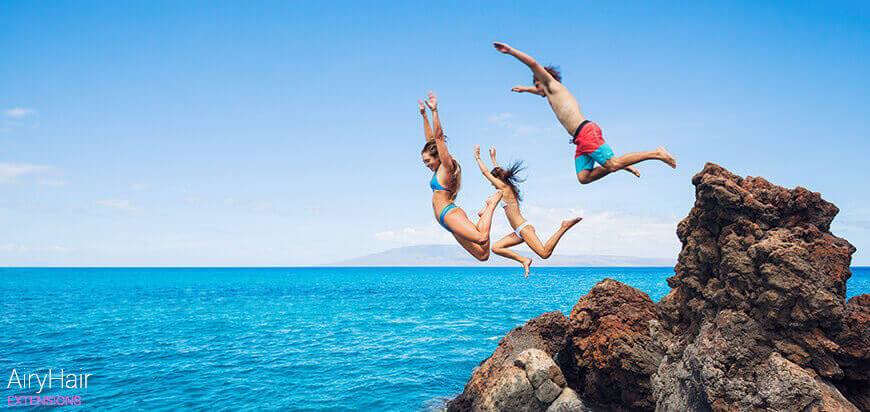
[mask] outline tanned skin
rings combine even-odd
[[[532,57],[504,43],[495,42],[494,46],[499,52],[513,56],[531,69],[534,77],[534,86],[515,86],[511,90],[518,93],[530,93],[546,97],[554,113],[561,124],[572,137],[578,126],[586,119],[583,114],[576,99],[565,86]],[[582,170],[577,173],[578,181],[582,184],[590,183],[618,170],[625,170],[640,178],[640,172],[632,165],[647,160],[658,160],[676,169],[676,159],[663,147],[659,147],[655,150],[630,153],[607,160],[604,165],[590,170]]]

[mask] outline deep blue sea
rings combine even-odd
[[[79,396],[85,409],[135,409],[394,410],[430,410],[461,391],[473,368],[490,354],[505,332],[548,310],[569,311],[578,298],[604,277],[614,278],[647,292],[656,301],[669,292],[665,279],[673,274],[671,268],[537,268],[528,280],[515,268],[368,268],[36,269],[9,268],[0,270],[0,376],[4,385],[3,407],[24,398],[7,398],[14,395],[35,395],[40,386],[34,379],[29,389],[7,388],[14,369],[22,380],[27,373],[91,374],[87,388],[59,389],[44,389],[38,396]],[[870,268],[854,268],[847,295],[870,293]]]

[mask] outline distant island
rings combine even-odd
[[[494,255],[486,262],[479,262],[469,255],[460,247],[456,245],[418,245],[390,249],[385,251],[331,263],[327,266],[475,266],[479,265],[498,266],[518,266],[515,262]],[[555,254],[545,261],[537,257],[530,252],[524,253],[535,258],[535,266],[562,266],[575,267],[598,266],[673,266],[676,261],[671,258],[654,258],[627,256],[599,255],[566,255]]]

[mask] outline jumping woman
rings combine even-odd
[[[572,227],[582,220],[581,216],[561,222],[560,228],[543,244],[538,237],[535,229],[522,215],[519,205],[521,197],[518,185],[522,180],[517,175],[523,168],[521,162],[514,162],[505,169],[498,165],[495,148],[491,148],[489,152],[493,167],[490,172],[480,157],[480,149],[479,145],[474,148],[475,159],[482,173],[503,195],[501,202],[506,216],[514,232],[502,238],[493,245],[492,251],[499,255],[516,261],[523,265],[524,276],[528,277],[532,259],[524,257],[509,249],[524,242],[539,256],[543,259],[549,258],[563,235]]]
[[[461,166],[449,153],[439,118],[436,95],[431,91],[425,103],[418,101],[420,113],[423,117],[424,131],[426,142],[421,152],[423,162],[433,173],[429,186],[433,191],[432,202],[435,218],[446,230],[450,232],[461,246],[478,260],[485,261],[489,258],[490,246],[490,232],[493,212],[502,195],[500,191],[490,196],[479,216],[477,224],[471,222],[464,211],[454,204],[461,185]],[[434,127],[434,133],[425,110],[427,106],[431,110]]]
[[[499,52],[513,56],[530,68],[533,74],[533,86],[517,86],[512,88],[512,92],[533,94],[546,97],[556,117],[572,138],[570,142],[576,146],[575,155],[575,173],[580,184],[589,184],[611,173],[622,169],[640,177],[640,172],[631,165],[648,160],[658,160],[676,169],[676,159],[662,147],[649,151],[630,153],[617,157],[609,145],[604,141],[601,129],[597,124],[586,119],[580,110],[577,100],[561,82],[561,75],[558,70],[551,66],[544,67],[530,56],[503,43],[495,42],[494,46]],[[601,165],[596,168],[595,163]]]

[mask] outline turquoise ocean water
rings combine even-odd
[[[14,369],[18,374],[54,372],[90,374],[87,388],[46,388],[38,396],[80,396],[81,408],[105,410],[149,409],[374,410],[423,410],[438,407],[444,399],[460,393],[473,368],[490,354],[505,332],[548,310],[569,311],[578,298],[605,276],[616,279],[645,291],[656,301],[669,292],[665,279],[673,274],[671,268],[538,268],[527,281],[515,268],[346,268],[58,269],[0,268],[0,376],[4,385],[3,407],[23,399],[9,396],[37,395],[38,383],[24,389],[6,388]],[[870,268],[854,268],[847,295],[870,293]]]

